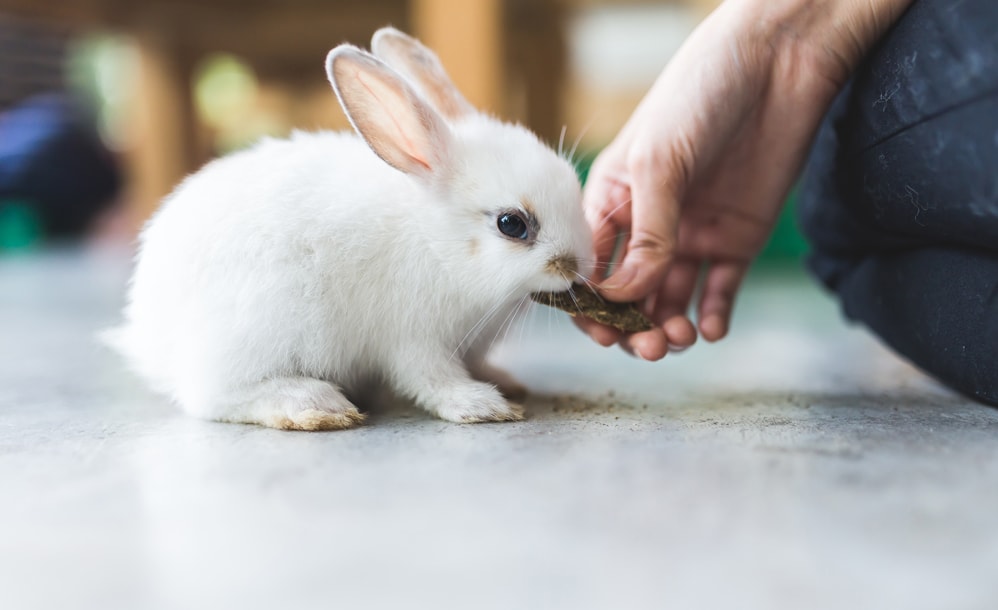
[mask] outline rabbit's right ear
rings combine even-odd
[[[475,109],[461,94],[448,76],[436,54],[416,39],[392,27],[383,27],[372,36],[371,47],[372,53],[413,81],[424,95],[445,118],[452,120],[474,113]]]
[[[440,175],[448,161],[452,135],[442,117],[422,99],[400,75],[377,58],[351,45],[339,45],[328,54],[326,64],[327,75],[346,114],[356,130],[379,157],[393,167],[406,173],[424,178]]]

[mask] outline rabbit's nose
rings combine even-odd
[[[579,261],[574,255],[568,254],[561,254],[549,260],[546,266],[546,272],[559,276],[572,281],[578,274],[579,268]]]

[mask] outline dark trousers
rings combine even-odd
[[[802,181],[799,201],[801,225],[813,248],[808,263],[820,280],[839,296],[846,316],[867,326],[894,350],[947,385],[982,401],[998,405],[998,2],[994,0],[917,0],[869,56],[834,103],[820,131]]]

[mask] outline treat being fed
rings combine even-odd
[[[593,274],[593,238],[582,213],[580,184],[571,164],[523,127],[502,122],[475,110],[452,84],[435,54],[416,40],[390,27],[375,33],[370,53],[346,44],[333,49],[326,58],[326,74],[356,133],[293,133],[289,139],[270,139],[210,163],[178,185],[145,227],[121,327],[105,334],[136,372],[189,413],[201,418],[303,430],[347,428],[364,419],[355,403],[372,384],[379,384],[443,419],[460,423],[522,419],[522,407],[504,398],[523,392],[512,377],[490,365],[485,356],[498,335],[531,292],[563,291],[577,278]]]
[[[652,322],[638,310],[634,303],[621,303],[606,301],[586,285],[573,284],[568,291],[539,293],[532,293],[531,298],[536,302],[563,310],[573,316],[582,315],[602,324],[610,326],[627,333],[646,331],[653,328]]]

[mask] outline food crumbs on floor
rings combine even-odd
[[[570,414],[576,414],[599,415],[633,410],[635,407],[627,402],[616,398],[614,392],[608,392],[601,396],[562,395],[550,397],[553,413]]]

